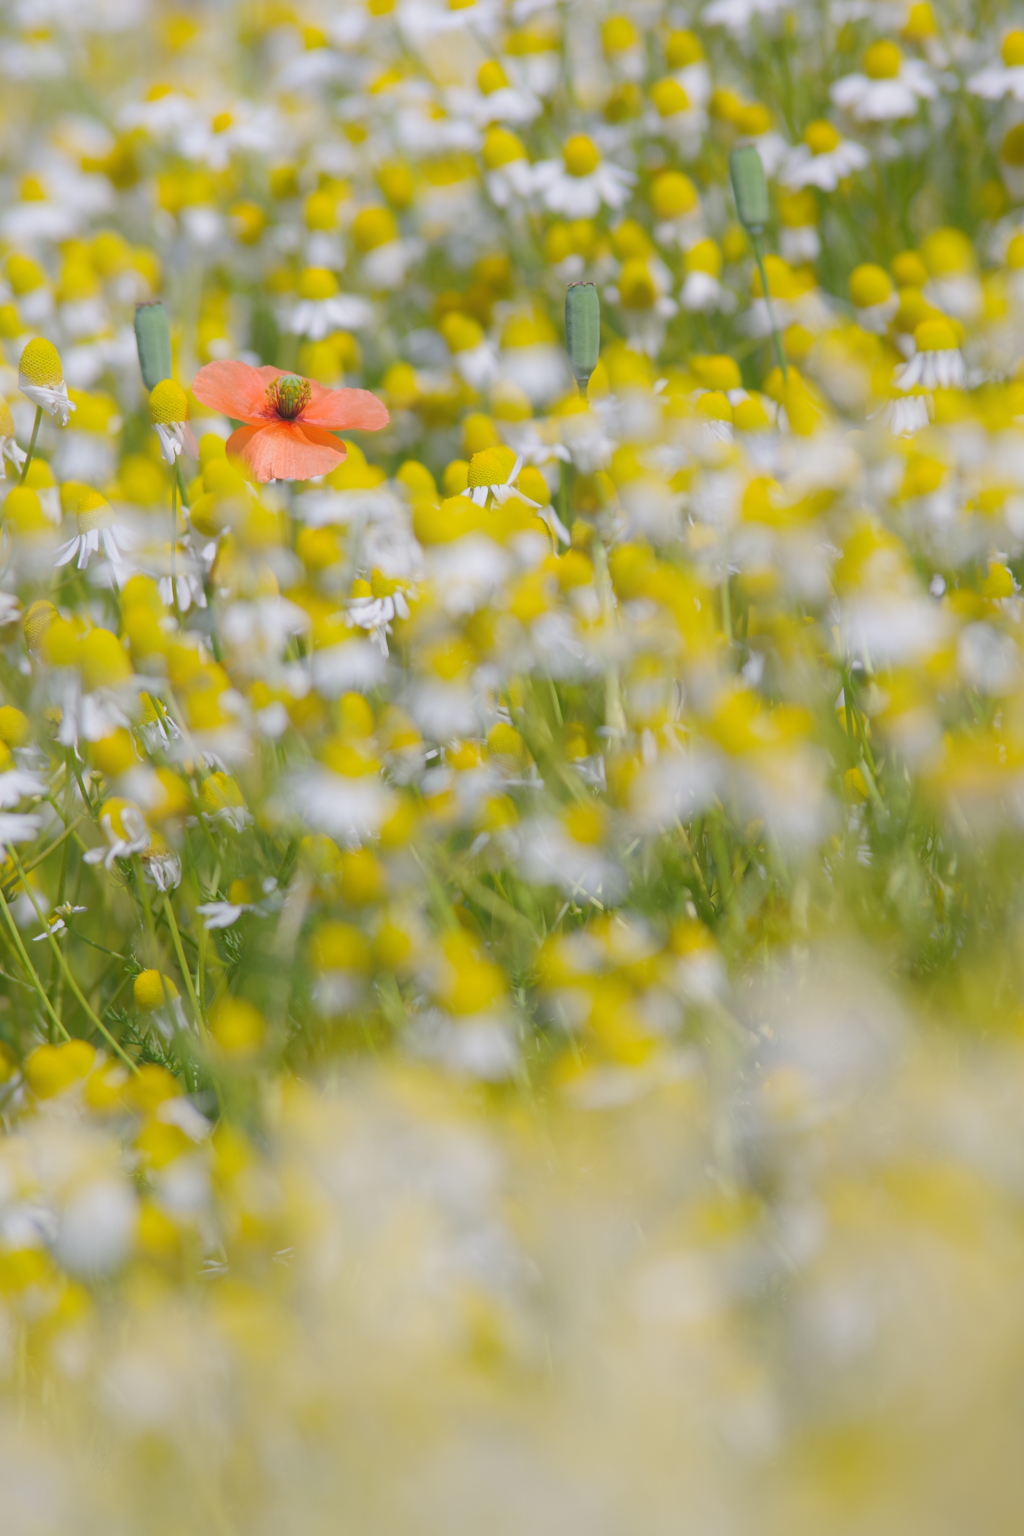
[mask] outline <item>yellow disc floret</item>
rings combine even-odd
[[[1007,33],[1003,41],[1001,53],[1004,64],[1009,68],[1018,68],[1024,66],[1024,30],[1014,29]]]
[[[468,482],[471,488],[475,488],[505,484],[515,464],[516,456],[512,449],[504,446],[496,446],[474,453],[470,462]]]
[[[300,279],[300,294],[303,299],[321,301],[334,297],[338,292],[338,285],[333,273],[327,268],[306,268]]]
[[[63,379],[62,364],[58,351],[51,341],[41,337],[35,337],[28,342],[21,355],[19,366],[20,377],[32,385],[44,387],[55,387],[60,385]]]
[[[165,379],[156,385],[150,394],[149,401],[150,420],[155,425],[170,425],[180,423],[188,418],[188,402],[186,394],[182,386],[172,379]]]
[[[819,119],[811,122],[804,131],[804,141],[815,156],[830,153],[836,149],[841,141],[840,135],[832,124],[823,119]]]
[[[898,77],[902,62],[902,56],[896,44],[886,40],[879,40],[869,46],[864,54],[863,63],[864,73],[871,79],[878,80]]]
[[[137,1007],[146,1011],[151,1011],[167,1005],[180,996],[173,980],[156,969],[146,969],[136,976],[133,985],[134,1000]]]
[[[849,278],[849,292],[852,303],[859,309],[871,308],[884,303],[892,296],[894,289],[891,279],[882,267],[873,263],[865,263],[855,269]]]
[[[568,138],[563,147],[563,158],[566,170],[569,175],[580,178],[590,175],[600,163],[601,155],[596,145],[588,135],[579,134]]]
[[[921,352],[956,350],[959,344],[958,336],[951,322],[943,316],[922,321],[914,330],[914,339],[917,350]]]

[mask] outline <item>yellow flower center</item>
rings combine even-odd
[[[830,153],[836,149],[841,141],[841,137],[833,125],[824,120],[816,120],[809,124],[804,133],[804,140],[815,156]]]
[[[701,43],[693,32],[685,30],[670,32],[666,45],[666,58],[669,68],[674,70],[684,68],[703,59],[704,55]]]
[[[863,64],[864,73],[871,79],[879,80],[894,78],[899,74],[902,58],[899,48],[890,41],[880,40],[869,46],[864,55]]]
[[[299,289],[301,297],[308,300],[321,301],[334,297],[338,291],[338,285],[333,273],[325,268],[307,268],[301,276]]]
[[[664,118],[690,110],[690,101],[688,95],[678,81],[671,77],[667,77],[653,84],[650,94],[652,102],[660,116]]]
[[[667,171],[657,175],[652,184],[652,203],[655,216],[659,219],[674,219],[695,211],[699,201],[697,191],[689,177],[679,172]]]
[[[398,238],[398,228],[393,215],[389,210],[381,206],[365,208],[355,218],[352,225],[352,238],[357,251],[365,254]]]
[[[150,421],[155,425],[168,425],[184,422],[188,417],[188,401],[184,388],[174,380],[166,379],[157,384],[151,392],[149,399]]]
[[[563,157],[566,171],[572,176],[581,178],[590,175],[600,163],[601,156],[597,147],[589,136],[581,134],[572,136],[563,146]]]
[[[18,374],[32,385],[42,387],[58,387],[63,379],[61,359],[55,346],[48,339],[37,337],[29,341],[21,355]]]
[[[76,514],[79,531],[85,533],[111,526],[114,520],[112,510],[109,504],[98,492],[90,491],[79,502]]]
[[[1024,30],[1016,29],[1009,32],[1004,39],[1002,46],[1002,60],[1009,69],[1024,66]]]
[[[915,345],[919,352],[956,350],[959,344],[958,336],[949,320],[941,316],[923,321],[915,328],[914,335]]]
[[[478,88],[485,95],[490,95],[500,89],[508,87],[509,82],[506,74],[499,62],[495,60],[488,60],[480,67],[477,77]]]
[[[137,1007],[146,1011],[155,1010],[175,1000],[179,995],[175,984],[171,978],[154,969],[146,969],[136,977],[133,984],[134,999]]]
[[[721,252],[716,242],[709,238],[696,243],[687,254],[685,265],[687,273],[702,272],[717,278],[721,273],[723,261]]]
[[[490,171],[512,162],[526,158],[526,150],[520,138],[511,130],[495,127],[489,130],[485,138],[482,154],[485,167]]]
[[[506,483],[515,463],[516,456],[512,449],[505,446],[496,446],[475,453],[470,461],[468,483],[471,488],[486,487]]]
[[[893,283],[883,268],[873,263],[859,265],[850,276],[849,291],[851,300],[857,308],[871,308],[886,302],[894,292]]]

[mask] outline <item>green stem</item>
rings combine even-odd
[[[20,475],[19,484],[24,483],[33,457],[43,412],[41,407],[37,405],[35,414],[34,423],[26,458]]]
[[[139,1071],[137,1065],[103,1023],[89,1004],[70,970],[63,952],[40,909],[17,855],[12,846],[10,853],[12,861],[46,934],[47,939],[69,987],[93,1025],[133,1072]]]
[[[10,931],[15,951],[25,972],[40,997],[44,1008],[61,1035],[67,1040],[71,1038],[61,1019],[54,1009],[24,946],[5,897],[0,885],[0,906]]]
[[[198,1001],[173,910],[173,906],[167,893],[164,893],[164,910],[168,921],[179,966],[200,1037],[205,1044],[207,1040],[207,1029],[206,1022]]]

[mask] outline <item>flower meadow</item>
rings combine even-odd
[[[978,0],[230,0],[6,0],[0,20],[0,1520],[4,1536],[314,1536],[346,1530],[421,1536],[1016,1533],[1024,1514],[1024,430],[1024,12]]]

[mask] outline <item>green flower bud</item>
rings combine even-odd
[[[575,376],[581,388],[585,388],[597,363],[600,349],[600,302],[596,287],[592,282],[571,284],[567,289],[565,309],[565,325],[566,347]]]
[[[769,212],[768,188],[763,166],[759,153],[753,145],[747,145],[733,150],[730,156],[730,172],[738,216],[741,223],[749,233],[760,233],[768,222]]]
[[[171,377],[172,371],[171,343],[167,318],[161,302],[153,302],[138,305],[135,314],[135,330],[141,373],[147,390],[151,391],[161,382]]]

